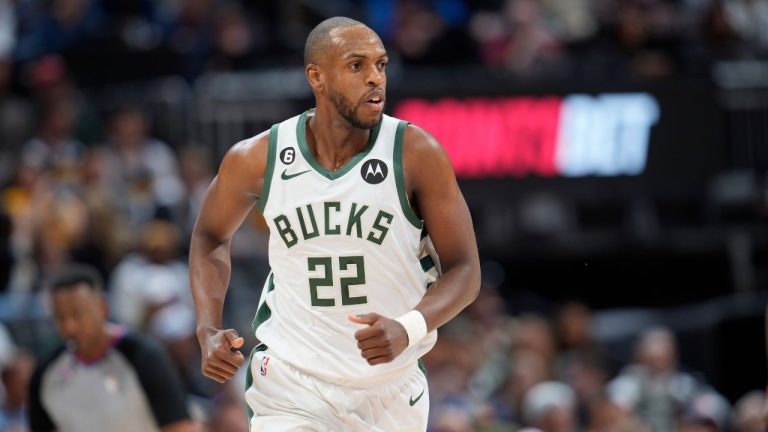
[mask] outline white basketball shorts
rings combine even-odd
[[[429,391],[425,374],[416,364],[402,379],[370,389],[355,389],[326,382],[295,369],[260,346],[251,355],[245,398],[249,411],[251,432],[264,431],[270,432],[287,431],[339,431],[426,432],[429,407]]]

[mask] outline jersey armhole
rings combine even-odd
[[[403,146],[404,134],[409,122],[405,121],[400,121],[397,126],[395,138],[393,161],[395,174],[396,186],[402,210],[411,225],[418,229],[423,229],[423,220],[419,219],[412,207],[408,199],[404,179],[403,152]]]
[[[274,171],[279,124],[274,124],[271,128],[269,133],[268,146],[267,162],[262,189],[258,202],[259,211],[263,214],[264,210],[265,210]]]

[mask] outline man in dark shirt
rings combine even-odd
[[[98,273],[90,267],[72,266],[54,280],[50,286],[51,304],[57,329],[66,342],[38,367],[30,383],[29,419],[32,431],[86,432],[106,431],[121,432],[136,431],[187,432],[195,429],[186,409],[184,392],[179,378],[167,356],[157,344],[140,336],[126,332],[123,328],[107,322],[108,309]]]

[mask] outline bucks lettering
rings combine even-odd
[[[352,203],[346,207],[336,200],[320,203],[308,204],[296,208],[293,213],[294,218],[290,218],[284,214],[279,215],[273,219],[277,232],[288,249],[295,246],[300,239],[307,240],[323,235],[327,236],[342,235],[364,239],[381,246],[395,217],[386,211],[373,209],[367,204]]]

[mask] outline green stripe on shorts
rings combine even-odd
[[[249,356],[249,360],[247,366],[247,370],[245,384],[245,389],[246,391],[250,388],[253,383],[253,376],[251,370],[252,362],[254,354],[257,352],[265,351],[268,347],[264,344],[260,344],[253,348]],[[248,416],[249,426],[254,414],[247,402],[245,403]]]

